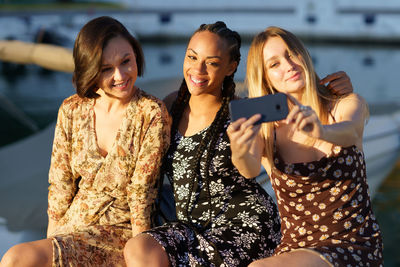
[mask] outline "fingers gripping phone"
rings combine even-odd
[[[261,119],[255,124],[259,124],[264,122],[268,122],[281,120],[286,118],[288,114],[288,109],[287,98],[286,94],[282,93],[273,94],[260,97],[232,100],[229,105],[230,112],[232,121],[236,120],[243,117],[247,119],[253,115],[258,113],[262,115]]]

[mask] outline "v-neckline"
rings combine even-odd
[[[118,128],[112,145],[109,151],[104,151],[108,153],[107,154],[103,156],[102,151],[98,144],[97,134],[96,129],[96,116],[94,108],[95,103],[95,99],[93,99],[90,108],[90,114],[92,133],[92,139],[93,145],[97,154],[105,161],[114,150],[120,138],[120,134],[125,126],[128,112],[128,109],[132,106],[130,101],[126,109],[124,115]],[[131,101],[133,100],[132,98]]]

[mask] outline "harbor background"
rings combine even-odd
[[[353,1],[354,6],[344,5],[345,1],[319,1],[281,1],[281,6],[268,0],[266,6],[257,8],[261,1],[231,1],[216,1],[205,8],[201,4],[205,1],[132,1],[111,1],[91,2],[63,1],[59,3],[52,1],[22,1],[0,0],[0,39],[14,39],[33,42],[48,42],[71,48],[76,34],[84,23],[94,17],[102,15],[114,16],[126,25],[136,35],[143,45],[147,66],[145,76],[137,81],[140,87],[161,98],[178,88],[186,43],[189,35],[202,23],[211,23],[218,19],[223,20],[243,36],[242,61],[235,79],[240,85],[244,80],[247,51],[253,34],[271,24],[284,27],[300,35],[312,55],[318,74],[323,76],[338,70],[345,70],[352,79],[355,91],[367,99],[372,115],[389,114],[400,110],[400,91],[398,87],[398,72],[400,65],[400,4],[389,0],[379,6],[380,1]],[[54,122],[58,107],[64,98],[74,93],[71,83],[71,74],[51,71],[32,65],[22,65],[0,61],[0,119],[2,123],[0,131],[0,149],[45,128]],[[394,165],[389,164],[385,170],[376,170],[390,173],[378,189],[373,200],[374,210],[383,231],[385,266],[400,266],[400,257],[397,247],[400,241],[400,162]],[[28,214],[11,213],[10,221],[0,218],[0,225],[21,240],[29,240],[37,237],[46,221],[45,206],[47,198],[46,176],[42,178],[40,191],[31,192],[38,183],[34,181],[24,184],[23,195],[18,201],[8,202],[4,194],[1,198],[0,210],[11,209],[25,205],[36,195],[36,201],[41,202],[41,209]],[[327,25],[336,19],[326,10],[333,7],[342,4],[339,15],[348,17],[338,20],[328,32]],[[286,19],[300,2],[303,6],[301,13],[303,24],[297,23],[295,19]],[[2,256],[8,235],[4,239],[0,231],[0,247]],[[0,168],[0,184],[6,180]],[[21,232],[29,224],[33,230]],[[326,12],[327,21],[319,24]],[[14,110],[14,116],[10,116],[9,110]],[[16,116],[21,119],[16,122]],[[24,162],[19,163],[24,168]]]

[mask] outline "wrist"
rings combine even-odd
[[[319,139],[322,140],[326,141],[330,138],[328,138],[329,134],[329,128],[327,126],[329,125],[321,125],[321,130]]]

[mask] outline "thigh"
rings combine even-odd
[[[5,253],[0,264],[5,266],[9,265],[14,266],[52,266],[53,254],[52,239],[43,239],[36,241],[28,242],[19,244],[12,247]]]
[[[129,240],[128,241],[125,246],[124,251],[129,250],[134,252],[137,253],[149,254],[149,252],[157,251],[161,251],[165,253],[163,246],[151,235],[145,232],[137,235]]]
[[[128,238],[128,232],[131,236],[131,230],[126,231],[126,229],[112,226],[104,226],[97,225],[86,228],[88,229],[63,235],[60,235],[53,237],[54,254],[54,261],[66,266],[79,266],[80,262],[85,262],[86,266],[124,266],[123,250]]]
[[[299,249],[289,252],[278,255],[273,256],[256,261],[249,265],[249,267],[270,267],[274,266],[297,267],[333,267],[322,255],[317,252],[310,249]]]

